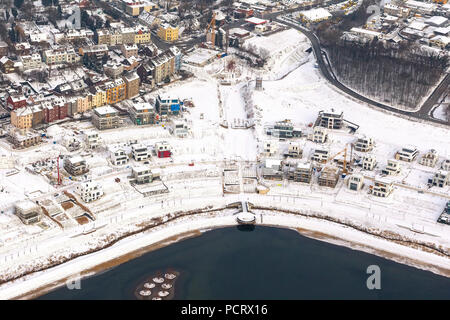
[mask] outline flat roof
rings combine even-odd
[[[249,17],[251,18],[247,18],[245,21],[255,25],[264,24],[268,21],[266,20],[255,17]]]

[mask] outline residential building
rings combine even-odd
[[[379,178],[379,177],[374,180],[374,184],[372,188],[372,193],[374,196],[381,197],[387,197],[392,193],[394,188],[392,180],[384,178]]]
[[[80,47],[79,49],[79,53],[81,56],[88,55],[88,56],[92,55],[103,56],[103,55],[108,53],[109,50],[107,45],[106,44],[103,44],[99,45],[95,45],[87,47]]]
[[[111,163],[114,165],[122,165],[127,164],[129,160],[128,156],[123,148],[115,146],[116,147],[111,147],[109,148],[110,154]]]
[[[126,84],[124,80],[120,78],[119,78],[112,81],[105,83],[104,88],[106,92],[107,103],[112,104],[125,100],[126,98],[127,91],[126,90]]]
[[[64,169],[70,174],[75,176],[84,174],[84,173],[88,172],[88,170],[86,162],[81,156],[75,156],[70,158],[68,157],[64,159]]]
[[[119,62],[108,61],[103,67],[103,70],[106,75],[110,77],[115,79],[122,75],[122,74],[124,70],[123,65]]]
[[[311,160],[316,162],[323,163],[327,162],[328,160],[329,155],[329,151],[324,149],[315,149],[313,156],[312,155]]]
[[[60,64],[74,64],[80,62],[81,58],[75,51],[73,47],[60,47],[62,48],[54,49],[49,49],[44,51],[43,54],[43,60],[47,65]]]
[[[121,47],[121,51],[125,58],[128,58],[132,56],[138,57],[138,48],[136,44],[122,44]]]
[[[132,167],[132,175],[133,179],[136,184],[142,184],[151,183],[153,180],[153,176],[152,171],[148,168],[144,166],[136,166]]]
[[[160,96],[159,94],[156,100],[156,109],[158,113],[161,117],[165,118],[169,115],[178,115],[184,102],[177,98],[166,96]]]
[[[188,136],[189,131],[189,127],[186,122],[181,121],[177,120],[173,120],[169,128],[170,132],[177,137],[182,138],[184,138]]]
[[[444,187],[450,185],[450,175],[448,171],[442,170],[438,170],[433,177],[431,182],[433,186],[442,187]]]
[[[9,73],[13,73],[16,71],[15,64],[13,61],[6,56],[2,56],[4,57],[0,58],[0,70],[4,73],[8,74]]]
[[[368,154],[363,157],[362,163],[362,167],[364,170],[368,170],[370,171],[374,170],[374,169],[376,165],[376,159],[375,155],[371,154]]]
[[[171,42],[178,40],[179,29],[178,26],[173,26],[167,23],[161,23],[159,27],[157,33],[158,37],[162,40],[166,41]]]
[[[419,151],[413,146],[408,146],[403,148],[395,154],[395,159],[404,161],[409,162],[411,162],[415,160],[419,153]]]
[[[41,219],[41,209],[37,204],[30,200],[24,200],[15,203],[15,213],[24,224],[28,225],[36,223],[40,221]]]
[[[303,151],[300,144],[295,142],[290,142],[288,148],[288,152],[287,156],[297,158],[302,158],[303,152]]]
[[[354,149],[357,151],[362,152],[369,152],[373,150],[375,144],[374,139],[370,137],[362,136],[363,137],[359,137],[354,145]]]
[[[271,159],[267,158],[269,159],[265,159],[264,166],[262,169],[262,174],[265,179],[280,180],[282,179],[282,172],[281,167],[282,161],[278,159]]]
[[[315,126],[318,126],[323,127],[329,129],[341,129],[343,126],[344,119],[343,118],[343,112],[339,113],[337,113],[332,110],[331,111],[323,112],[325,111],[320,111],[317,119],[316,122]]]
[[[126,98],[129,99],[133,98],[139,95],[140,83],[140,79],[137,73],[135,72],[129,72],[123,76],[123,79],[126,85]]]
[[[441,165],[441,169],[445,170],[446,171],[450,171],[450,159],[446,159],[442,161]]]
[[[30,129],[21,129],[13,128],[7,131],[7,140],[11,143],[12,143],[15,148],[26,148],[39,144],[42,140],[41,134]]]
[[[385,169],[382,170],[382,174],[389,175],[396,175],[400,173],[401,171],[401,166],[399,161],[393,159],[389,159],[391,160],[388,160]]]
[[[276,141],[265,141],[263,147],[264,148],[263,151],[266,156],[271,157],[275,156],[278,152],[278,142]]]
[[[140,161],[147,160],[149,157],[150,159],[150,152],[147,147],[147,146],[140,144],[134,144],[132,147],[132,156],[135,161]]]
[[[293,180],[297,182],[310,183],[312,175],[313,170],[312,163],[310,162],[298,162],[294,172],[293,173]]]
[[[437,150],[432,149],[423,155],[419,161],[420,164],[426,166],[430,167],[434,167],[437,163],[439,157],[436,151]]]
[[[364,178],[362,175],[358,174],[352,174],[348,179],[348,188],[351,190],[357,191],[361,190],[364,184]]]
[[[316,126],[314,129],[313,135],[312,137],[312,141],[316,143],[325,143],[328,139],[328,133],[326,128]]]
[[[164,158],[171,157],[171,146],[165,141],[161,141],[163,142],[157,142],[155,145],[155,150],[157,154],[158,158]]]
[[[6,102],[9,109],[13,110],[27,106],[27,98],[23,95],[9,95]]]
[[[104,106],[93,109],[93,113],[92,118],[92,122],[97,129],[102,130],[106,129],[117,128],[119,125],[119,113],[117,110],[110,106]]]
[[[126,13],[132,16],[138,16],[143,12],[149,12],[158,8],[157,4],[154,3],[146,0],[124,0],[123,3],[124,8]]]
[[[102,186],[100,183],[93,181],[85,181],[78,184],[77,184],[76,188],[76,192],[80,195],[80,197],[84,202],[88,203],[96,200],[102,197],[104,193],[103,190]]]
[[[332,16],[329,11],[323,8],[314,8],[316,9],[312,9],[300,12],[300,18],[302,22],[309,23],[316,23],[330,19]]]
[[[11,111],[10,115],[11,117],[11,124],[17,128],[22,129],[32,128],[33,113],[32,108],[28,107],[24,107]]]
[[[98,147],[99,145],[99,139],[98,132],[94,130],[90,130],[85,132],[86,144],[89,149],[94,149]]]
[[[22,64],[22,70],[25,71],[32,69],[40,68],[42,65],[42,60],[40,54],[34,53],[30,55],[19,56],[19,60]]]
[[[149,29],[149,28],[142,26],[138,26],[140,27],[136,27],[134,31],[134,41],[131,43],[137,44],[141,44],[150,43],[151,41],[151,33]]]
[[[338,181],[340,173],[340,169],[338,167],[330,166],[325,166],[321,171],[318,180],[318,184],[321,186],[332,187],[333,189],[336,185]]]
[[[155,124],[157,117],[155,110],[155,108],[149,103],[134,103],[129,110],[130,117],[134,124],[138,125]]]

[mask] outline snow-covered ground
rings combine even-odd
[[[423,167],[416,162],[403,164],[402,173],[394,178],[396,185],[393,195],[386,199],[375,198],[367,192],[372,180],[401,147],[413,144],[419,149],[421,155],[433,148],[439,153],[439,163],[450,156],[450,129],[425,123],[414,122],[374,109],[350,99],[329,86],[314,66],[313,56],[305,52],[309,45],[305,37],[291,29],[267,37],[256,37],[250,40],[256,46],[268,46],[273,55],[265,69],[254,70],[232,56],[217,60],[203,68],[185,66],[195,73],[195,78],[169,85],[151,95],[163,94],[192,100],[194,107],[189,107],[183,118],[191,129],[187,138],[179,138],[171,135],[166,125],[145,126],[139,127],[127,124],[119,129],[101,131],[99,135],[104,145],[95,151],[83,149],[70,152],[64,146],[62,137],[73,136],[83,141],[82,132],[94,128],[90,122],[73,122],[49,127],[43,144],[24,150],[13,150],[5,140],[0,140],[0,154],[13,155],[15,169],[0,169],[0,259],[0,279],[7,279],[43,267],[53,259],[62,259],[103,246],[113,239],[138,229],[144,221],[175,211],[204,208],[209,205],[222,206],[237,200],[234,196],[224,195],[224,169],[233,160],[239,165],[237,179],[243,191],[242,165],[261,159],[261,144],[268,139],[263,127],[276,121],[289,119],[307,135],[312,129],[307,125],[314,122],[319,111],[332,108],[336,111],[343,111],[345,119],[360,125],[356,135],[343,130],[329,132],[331,138],[324,146],[303,138],[294,139],[302,145],[304,159],[308,159],[316,148],[328,148],[331,154],[336,153],[355,140],[359,133],[375,138],[376,146],[374,150],[378,163],[375,172],[362,172],[366,177],[365,186],[361,192],[349,191],[341,179],[335,189],[284,181],[264,181],[271,191],[266,195],[245,194],[253,203],[281,208],[295,208],[349,221],[359,226],[387,232],[439,246],[448,252],[450,247],[449,226],[437,224],[436,220],[450,196],[450,187],[428,189],[426,184],[437,168]],[[80,226],[69,213],[70,222],[61,227],[47,216],[42,219],[49,227],[24,226],[12,212],[15,201],[28,198],[34,201],[57,200],[62,190],[74,194],[79,178],[69,179],[63,169],[63,186],[58,187],[48,183],[56,174],[55,164],[48,164],[52,171],[45,175],[33,174],[24,168],[37,161],[56,159],[59,154],[85,156],[90,170],[87,176],[103,185],[105,194],[101,199],[85,205],[97,220]],[[151,147],[157,142],[166,141],[172,146],[172,159],[152,157],[147,165],[152,169],[159,169],[161,177],[169,192],[145,197],[141,190],[128,182],[132,166],[141,164],[131,159],[127,165],[112,166],[106,146],[121,146],[129,153],[131,149],[130,140],[136,140]],[[314,222],[296,217],[287,217],[265,212],[262,217],[267,225],[301,226],[313,229],[409,257],[450,270],[448,258],[395,244],[352,232],[342,232],[342,228],[330,223]],[[126,253],[132,246],[116,244],[109,249],[73,261],[15,282],[0,286],[0,297],[13,297],[99,263],[106,259]],[[143,235],[139,245],[144,246],[174,234],[204,227],[235,223],[230,217],[222,217],[212,223],[193,220],[181,227],[167,226],[162,231]],[[256,75],[263,77],[263,91],[253,91]],[[255,129],[236,128],[236,123],[255,122]],[[227,70],[227,64],[235,58],[235,70]],[[232,79],[228,85],[222,85],[222,79]],[[287,148],[287,142],[280,142],[281,149]],[[84,235],[92,227],[98,231]]]

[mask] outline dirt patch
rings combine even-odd
[[[67,210],[75,206],[74,205],[71,201],[67,201],[62,203],[61,202],[61,206],[62,206],[64,210]]]

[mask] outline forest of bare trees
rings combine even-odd
[[[340,81],[357,91],[367,96],[392,105],[403,106],[407,108],[416,108],[420,103],[421,99],[427,95],[432,87],[438,83],[447,66],[448,60],[446,56],[436,54],[432,51],[424,51],[413,45],[404,45],[399,48],[391,48],[376,40],[363,44],[347,41],[340,41],[326,47],[333,69]]]

